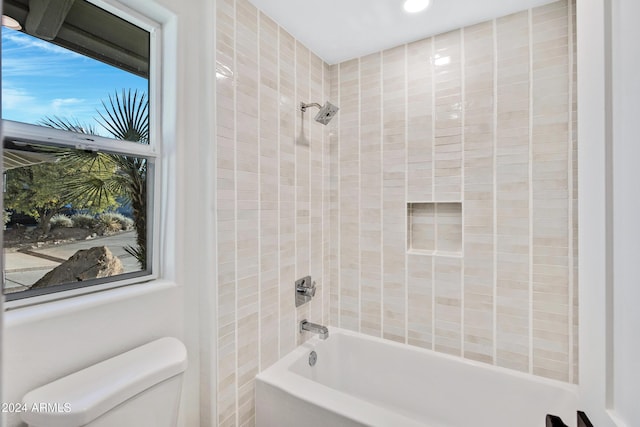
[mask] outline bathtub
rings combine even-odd
[[[323,341],[316,336],[256,376],[256,427],[336,427],[367,426],[392,427],[544,427],[546,414],[558,415],[571,427],[576,427],[577,390],[575,386],[387,341],[331,327],[329,338]],[[309,365],[311,351],[316,351],[317,361],[313,367]]]

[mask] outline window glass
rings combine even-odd
[[[138,27],[85,1],[65,2],[30,2],[38,7],[53,7],[43,19],[29,21],[28,14],[39,12],[28,9],[26,0],[4,0],[4,11],[17,21],[21,29],[2,28],[2,119],[36,126],[23,126],[19,129],[33,129],[33,136],[21,132],[19,137],[5,131],[3,146],[3,183],[4,291],[9,300],[133,277],[151,274],[150,227],[153,221],[151,198],[153,157],[127,151],[127,145],[109,141],[99,137],[149,144],[149,32]],[[76,144],[79,134],[89,141],[98,140],[103,142],[89,150]],[[53,144],[46,132],[54,132],[59,143]],[[54,22],[46,16],[61,16],[61,22]]]

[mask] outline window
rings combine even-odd
[[[36,2],[25,0],[3,0],[3,13],[16,21],[12,29],[4,16],[2,31],[2,70],[4,270],[3,290],[8,301],[96,285],[123,285],[153,278],[157,269],[155,253],[158,195],[158,143],[154,128],[154,76],[151,60],[154,24],[143,21],[132,23],[85,0],[55,0]]]

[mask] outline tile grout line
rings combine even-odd
[[[573,201],[574,194],[573,189],[573,147],[573,98],[574,94],[573,89],[574,80],[573,75],[574,61],[573,52],[574,46],[573,33],[574,29],[573,24],[573,5],[572,0],[568,0],[568,46],[569,62],[568,71],[569,81],[568,112],[569,116],[568,125],[568,175],[567,179],[568,195],[568,272],[569,276],[568,305],[569,310],[568,317],[568,337],[569,341],[568,356],[569,382],[573,384],[575,380],[574,375],[574,311],[574,243],[573,214],[574,216]]]
[[[307,182],[309,198],[308,203],[308,213],[307,217],[308,227],[308,274],[312,276],[312,284],[314,283],[313,276],[311,258],[312,260],[312,249],[313,245],[312,234],[312,205],[313,195],[311,191],[312,174],[313,170],[312,165],[313,152],[312,143],[312,123],[311,123],[310,114],[307,119],[308,123],[309,135],[308,140],[309,144],[308,153],[308,178]],[[310,99],[313,90],[312,89],[312,80],[311,76],[312,70],[311,52],[308,48],[308,60],[307,58],[308,65],[308,95]],[[309,305],[309,318],[312,318],[313,311],[311,309],[311,302]],[[322,319],[316,319],[314,320],[322,324]]]
[[[238,393],[239,389],[238,374],[239,370],[238,359],[238,267],[238,247],[237,243],[238,237],[238,212],[237,191],[238,187],[237,182],[237,158],[238,154],[237,147],[237,76],[237,1],[233,0],[233,25],[234,29],[233,42],[234,46],[233,59],[234,74],[233,85],[234,106],[233,110],[234,124],[233,142],[234,146],[234,244],[234,341],[235,369],[234,376],[235,380],[234,395],[235,424],[239,425],[239,398]]]
[[[337,279],[338,283],[337,296],[337,323],[338,327],[341,327],[341,303],[342,305],[341,296],[341,279],[342,275],[341,252],[342,236],[341,195],[342,182],[341,169],[341,116],[338,119],[338,131],[336,136],[337,144],[337,194],[337,198],[338,222],[337,227],[338,245],[337,250],[338,254],[337,261]],[[342,64],[337,64],[337,94],[340,105],[342,105],[341,98],[341,72]]]
[[[408,93],[409,87],[408,48],[408,44],[404,44],[404,121],[405,125],[404,134],[404,149],[405,153],[404,176],[405,180],[404,191],[403,215],[404,219],[404,230],[407,230],[408,224],[407,209],[409,178],[408,164],[409,158],[408,154],[409,146],[409,110]],[[405,322],[404,338],[405,344],[409,344],[409,283],[408,264],[407,241],[405,237],[404,242],[404,306],[405,315],[404,324]]]
[[[361,87],[362,83],[361,70],[361,58],[358,58],[358,142],[358,215],[359,219],[358,224],[358,320],[357,331],[361,333],[362,317],[362,252],[361,254],[362,247],[361,243],[362,231],[362,177],[362,131],[362,99],[361,101],[362,94]]]
[[[330,177],[330,139],[326,137],[330,134],[330,128],[326,127],[322,133],[322,164],[323,182],[322,186],[323,190],[323,209],[321,225],[322,229],[323,248],[322,252],[323,258],[322,308],[322,316],[323,324],[329,327],[329,314],[327,307],[330,301],[330,289],[331,261],[330,257],[331,247],[325,243],[329,241],[331,226]],[[327,80],[327,65],[323,60],[322,65],[322,93],[328,100],[331,98],[330,89],[326,84]],[[328,224],[329,237],[328,239],[325,230],[325,224]]]
[[[212,370],[215,373],[212,381],[215,385],[215,389],[212,394],[211,398],[213,407],[206,418],[210,423],[214,421],[217,425],[219,421],[219,415],[218,411],[219,404],[220,355],[219,353],[220,333],[219,322],[220,316],[219,280],[220,250],[218,202],[219,192],[218,184],[219,182],[219,168],[217,167],[218,155],[218,131],[219,123],[217,115],[218,105],[219,100],[218,93],[218,84],[217,79],[214,83],[214,123],[216,147],[213,149],[215,154],[216,166],[213,171],[214,186],[213,209],[214,214],[213,229],[215,240],[213,245],[215,251],[214,255],[215,269],[215,290],[213,290],[215,310],[213,333],[214,337],[215,351],[210,352],[215,356],[215,365]],[[218,9],[214,6],[213,21],[215,31],[213,31],[214,55],[214,71],[217,71],[218,49]],[[209,392],[213,387],[209,382]]]
[[[324,309],[325,261],[324,230],[325,202],[324,198],[325,194],[325,185],[324,178],[325,180],[324,159],[324,137],[325,129],[323,128],[319,138],[321,143],[320,157],[321,159],[320,165],[321,177],[320,193],[321,201],[320,228],[320,245],[321,249],[320,253],[321,259],[320,267],[322,280],[321,281],[320,304],[320,323],[325,325],[324,313]],[[321,71],[320,75],[321,81],[320,90],[322,98],[326,98],[328,102],[329,98],[325,96],[324,77],[324,61],[321,62]]]
[[[298,277],[298,260],[299,256],[298,249],[298,168],[297,160],[298,150],[297,138],[298,110],[298,100],[300,96],[298,82],[298,40],[293,36],[293,107],[294,111],[293,118],[293,207],[293,244],[294,250],[293,254],[294,260],[293,259],[294,282]],[[298,346],[298,330],[297,326],[298,318],[298,309],[293,302],[292,306],[293,308],[293,324],[290,326],[293,328],[294,348]],[[284,285],[289,287],[289,284]]]
[[[498,232],[497,227],[497,194],[498,190],[497,183],[497,160],[498,106],[498,48],[497,21],[495,18],[492,22],[493,52],[494,55],[493,62],[493,154],[492,174],[493,181],[493,244],[493,307],[493,352],[492,356],[494,365],[498,365],[497,344],[497,334],[498,326],[497,321],[498,301],[497,282],[498,284],[497,271],[498,247],[497,236]]]
[[[311,277],[311,283],[314,284],[313,273],[311,270],[311,257],[313,244],[311,238],[311,200],[313,199],[313,195],[311,191],[311,175],[313,174],[312,163],[313,151],[311,147],[311,120],[307,118],[309,133],[309,138],[306,139],[309,141],[309,154],[307,157],[307,193],[309,196],[309,200],[307,203],[307,236],[309,243],[307,250],[309,255],[307,258],[307,272]],[[309,89],[307,92],[307,98],[311,103],[311,92],[313,92],[311,88],[311,51],[307,48],[307,61],[308,65],[307,76],[307,82]],[[313,302],[313,298],[309,303],[309,319],[313,319],[312,314],[314,314],[311,308]],[[314,319],[318,323],[322,324],[322,319],[318,320]],[[304,115],[301,121],[304,127]]]
[[[380,87],[379,91],[380,119],[379,129],[380,149],[380,237],[380,322],[380,337],[384,337],[384,56],[383,51],[379,52],[379,72],[380,76],[379,83]]]
[[[258,143],[258,194],[257,198],[258,216],[258,320],[258,339],[257,343],[258,351],[258,372],[261,372],[262,362],[262,307],[262,268],[261,264],[262,254],[262,208],[261,204],[262,184],[262,158],[261,151],[262,147],[261,140],[261,102],[262,98],[261,83],[261,51],[260,47],[261,37],[261,20],[260,18],[261,12],[257,10],[257,87],[258,91],[257,95],[258,101],[257,117]]]
[[[529,266],[529,277],[528,281],[529,285],[529,373],[533,375],[534,363],[533,359],[534,355],[533,347],[534,343],[533,334],[533,327],[534,319],[533,310],[534,306],[533,301],[533,277],[533,248],[534,244],[533,237],[533,187],[534,183],[533,178],[533,84],[533,28],[532,9],[528,9],[528,30],[529,64],[529,123],[528,127],[529,147],[528,175],[529,185],[529,207],[528,211],[529,221],[529,258],[528,262]]]
[[[431,155],[432,189],[431,198],[433,205],[433,242],[435,251],[437,239],[437,207],[435,194],[436,160],[435,154],[436,138],[436,83],[435,60],[436,51],[435,44],[435,35],[431,39],[431,56],[430,60],[431,78],[431,92],[432,113],[431,117],[432,121],[431,136]],[[431,256],[431,345],[431,349],[435,351],[436,333],[436,276],[435,271],[436,269],[435,256]]]
[[[276,111],[277,119],[277,125],[276,129],[277,137],[276,151],[277,157],[277,177],[276,181],[278,186],[277,197],[277,246],[278,260],[277,264],[278,272],[278,296],[277,309],[278,313],[277,340],[277,351],[278,359],[281,359],[281,343],[282,339],[281,334],[282,313],[281,302],[281,296],[282,292],[280,288],[282,281],[281,226],[281,181],[281,151],[280,147],[281,143],[281,113],[280,109],[281,87],[281,80],[280,41],[280,27],[276,27],[276,53],[277,75],[276,79],[277,91],[278,107]]]
[[[465,351],[465,340],[464,336],[465,328],[465,279],[464,281],[465,273],[464,251],[465,245],[465,217],[464,213],[465,199],[465,136],[466,104],[466,84],[465,80],[466,76],[465,69],[466,64],[465,51],[465,32],[463,27],[461,31],[461,97],[461,188],[461,245],[462,258],[460,262],[461,266],[460,282],[461,302],[461,355],[464,359]]]

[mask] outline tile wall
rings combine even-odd
[[[217,409],[219,426],[254,426],[254,376],[309,337],[297,334],[296,323],[303,318],[569,382],[577,380],[577,222],[575,102],[575,3],[563,1],[338,64],[330,67],[246,0],[218,0],[216,9],[217,113],[217,315]],[[428,223],[430,205],[434,207],[435,235],[415,235],[421,245],[449,250],[409,251],[408,228],[413,205]],[[328,127],[299,112],[299,103],[333,101],[341,110]],[[317,281],[318,298],[296,310],[293,298],[293,280],[309,274]],[[457,230],[437,238],[440,227]]]
[[[575,96],[575,2],[564,0],[331,66],[331,98],[341,107],[337,132],[331,136],[331,324],[404,343],[569,382],[577,381],[577,222]],[[462,226],[461,247],[455,233],[438,237],[439,225],[427,227],[429,216],[454,228]],[[440,205],[452,211],[446,219],[428,212]],[[409,245],[412,240],[423,246],[419,251]],[[412,219],[419,221],[411,236]]]
[[[219,0],[217,4],[216,58],[217,64],[217,212],[218,254],[217,300],[218,322],[217,409],[219,426],[255,425],[254,396],[254,376],[292,350],[305,336],[299,336],[295,325],[303,318],[328,325],[329,286],[326,280],[329,274],[329,128],[313,121],[314,109],[303,116],[299,109],[299,102],[324,102],[328,97],[330,77],[328,65],[245,0]],[[312,275],[318,289],[314,301],[298,309],[294,307],[293,288],[295,278]]]

